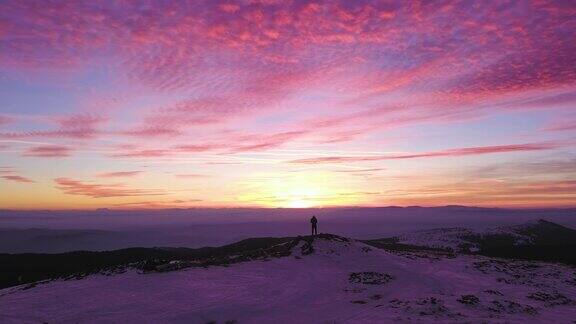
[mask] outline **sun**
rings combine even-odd
[[[344,205],[356,203],[358,197],[344,194],[351,189],[347,189],[336,179],[330,173],[316,171],[318,172],[302,172],[297,174],[291,173],[286,174],[268,173],[262,173],[254,176],[264,178],[264,181],[253,182],[249,182],[249,190],[244,191],[238,198],[241,201],[248,202],[268,207],[279,208],[322,208],[326,206],[331,206]]]
[[[314,206],[313,202],[301,199],[295,199],[297,200],[292,200],[288,202],[287,207],[290,208],[309,208],[314,207]]]

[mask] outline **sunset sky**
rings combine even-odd
[[[576,3],[572,1],[306,1],[246,0],[235,1],[1,1],[0,11],[0,208],[19,209],[169,208],[212,207],[304,207],[414,205],[464,205],[518,207],[576,207]]]

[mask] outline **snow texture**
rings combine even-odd
[[[450,228],[443,228],[414,231],[403,234],[396,237],[399,243],[456,251],[475,252],[480,251],[480,241],[492,237],[507,237],[515,246],[530,245],[534,243],[533,238],[528,232],[532,229],[537,229],[542,226],[542,220],[536,220],[517,225],[501,226],[484,229],[474,229],[458,227]]]
[[[399,254],[375,248],[354,240],[333,236],[297,242],[289,256],[237,263],[227,266],[181,269],[176,271],[144,273],[133,269],[120,274],[111,273],[91,275],[78,280],[57,280],[41,284],[29,289],[22,286],[0,290],[0,323],[88,323],[92,322],[137,323],[383,323],[397,322],[480,323],[486,322],[571,323],[576,317],[576,271],[570,267],[557,264],[496,259],[470,255],[449,256],[428,251],[429,255],[405,253]]]

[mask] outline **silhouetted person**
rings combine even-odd
[[[312,235],[314,235],[318,234],[317,227],[318,220],[317,219],[314,215],[310,220],[312,228]]]

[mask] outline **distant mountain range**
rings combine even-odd
[[[321,232],[362,239],[377,239],[417,230],[460,227],[474,229],[523,223],[535,219],[543,219],[576,229],[576,209],[510,209],[457,206],[431,207],[414,207],[378,207],[291,209],[246,209],[233,208],[227,209],[136,210],[80,211],[0,211],[0,253],[62,253],[81,250],[94,251],[107,251],[135,247],[183,247],[198,248],[206,246],[221,246],[254,237],[292,237],[308,234],[308,222],[311,215],[316,215],[319,220],[319,228]]]

